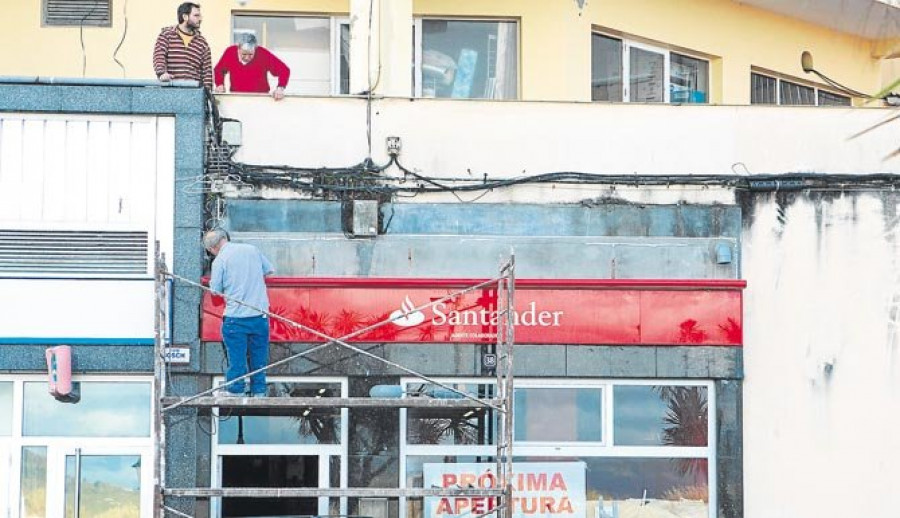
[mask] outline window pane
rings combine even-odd
[[[422,20],[422,96],[429,97],[506,99],[517,98],[517,24],[512,22]]]
[[[424,481],[424,464],[439,463],[451,464],[462,463],[491,463],[495,462],[494,457],[488,456],[463,456],[436,455],[432,456],[407,456],[406,471],[406,487],[411,488],[422,488]],[[424,503],[422,498],[407,498],[407,509],[406,518],[424,518]],[[467,518],[475,518],[479,513],[470,514],[466,513]]]
[[[340,408],[293,408],[289,409],[253,409],[237,410],[221,409],[219,415],[219,429],[218,438],[219,444],[339,444],[341,434],[341,421]],[[269,386],[275,386],[276,395],[286,397],[340,397],[341,391],[340,384],[280,383],[269,382]]]
[[[20,509],[20,516],[28,518],[46,518],[47,461],[47,447],[22,447],[22,455]]]
[[[708,477],[708,460],[704,458],[622,458],[600,457],[564,458],[516,457],[514,462],[545,462],[580,461],[585,463],[585,492],[587,496],[586,517],[572,516],[572,518],[641,517],[650,517],[709,518]]]
[[[612,101],[621,102],[623,98],[622,69],[622,44],[620,40],[597,34],[592,34],[592,73],[591,84],[592,100],[599,101]]]
[[[234,16],[234,35],[244,32],[254,34],[260,43],[275,54],[291,69],[291,77],[285,92],[295,94],[318,95],[331,95],[331,23],[328,17],[255,16]],[[277,80],[269,76],[271,88],[277,87]]]
[[[519,388],[515,390],[514,424],[515,441],[550,441],[559,442],[592,441],[597,442],[602,440],[602,390],[598,388]]]
[[[678,54],[672,52],[671,57],[670,99],[672,103],[708,103],[709,81],[709,63],[706,61]]]
[[[780,104],[785,105],[815,105],[814,88],[794,83],[788,81],[780,80]]]
[[[851,106],[851,101],[850,97],[845,96],[825,91],[819,90],[818,93],[818,105],[823,106]]]
[[[776,91],[776,79],[771,77],[760,75],[761,74],[751,73],[751,104],[776,104],[777,100]]]
[[[486,407],[464,409],[445,409],[411,408],[407,411],[407,444],[461,444],[484,445],[493,444],[496,431],[497,418],[496,411]],[[495,386],[487,384],[450,384],[448,385],[474,397],[482,399],[495,397]],[[443,388],[421,383],[410,383],[405,387],[408,394],[422,393],[424,396],[437,390],[441,395],[436,396],[442,398],[454,398],[452,393]]]
[[[9,436],[12,432],[12,398],[13,382],[0,382],[0,436]]]
[[[708,421],[707,388],[698,386],[633,386],[619,385],[614,387],[614,441],[616,445],[643,446],[706,446],[708,439]]]
[[[80,517],[89,517],[140,518],[140,482],[141,460],[138,455],[120,456],[108,456],[86,455],[81,457],[80,476]],[[75,456],[66,456],[65,481],[65,518],[75,518],[76,477],[77,471]]]
[[[662,54],[635,47],[630,47],[630,62],[629,66],[630,80],[629,100],[633,102],[664,102],[664,58]]]
[[[347,22],[340,24],[340,75],[340,89],[339,94],[350,94],[350,26]]]
[[[150,433],[151,383],[127,382],[80,382],[81,400],[76,404],[59,403],[47,393],[47,384],[42,382],[25,382],[24,387],[24,419],[23,434],[27,436],[149,437]]]

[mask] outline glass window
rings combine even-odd
[[[24,416],[23,435],[30,436],[148,437],[150,433],[151,383],[139,382],[80,382],[81,400],[76,404],[60,403],[48,394],[45,382],[24,382]]]
[[[426,19],[421,21],[422,28],[420,58],[421,96],[426,97],[500,99],[516,99],[518,89],[517,24],[513,22],[445,20]]]
[[[517,457],[514,462],[546,462],[579,461],[585,464],[585,494],[587,498],[586,518],[657,516],[694,518],[705,518],[709,516],[708,462],[705,458],[584,457],[567,459],[555,457]]]
[[[665,56],[666,55],[637,47],[631,47],[629,51],[629,99],[633,102],[664,102],[664,84]]]
[[[777,103],[776,80],[775,78],[770,77],[755,73],[751,73],[751,104],[771,104],[773,105]]]
[[[670,103],[708,103],[709,83],[709,65],[707,61],[671,52],[670,79]]]
[[[785,105],[815,105],[816,103],[814,88],[787,81],[781,80],[779,82],[780,104]]]
[[[445,409],[411,408],[407,410],[407,443],[419,445],[457,444],[484,445],[493,444],[496,431],[497,419],[496,411],[488,407],[476,407],[465,409]],[[430,394],[440,398],[462,398],[443,388],[431,384],[411,383],[406,386],[407,394]],[[454,388],[479,399],[494,398],[495,386],[488,384],[448,384]]]
[[[21,489],[19,506],[21,517],[46,517],[47,477],[47,448],[43,446],[30,446],[22,448]]]
[[[13,386],[13,382],[0,382],[0,436],[9,436],[12,432],[12,408]]]
[[[708,430],[707,388],[699,386],[623,385],[616,385],[613,391],[614,401],[613,408],[614,436],[613,440],[616,445],[640,446],[707,446]]]
[[[332,94],[331,77],[332,52],[331,47],[331,19],[327,17],[271,16],[249,16],[242,15],[234,17],[233,42],[240,33],[249,33],[255,35],[259,43],[271,51],[291,69],[290,81],[285,91],[292,94],[321,95],[328,95]],[[269,76],[271,88],[277,85],[277,80]]]
[[[80,467],[76,461],[76,457],[70,455],[66,457],[65,474],[65,518],[75,518],[76,487],[80,490],[79,517],[99,517],[140,518],[141,460],[139,455],[106,456],[94,455],[84,455],[80,457]],[[80,474],[80,485],[76,485],[76,478]]]
[[[845,96],[821,90],[818,90],[818,106],[850,106],[852,105],[850,97]]]
[[[592,76],[591,83],[592,101],[612,101],[619,102],[623,101],[622,56],[623,51],[621,40],[594,33],[592,37]]]
[[[340,443],[341,427],[341,408],[307,408],[303,409],[268,409],[220,410],[218,440],[220,444],[336,444]],[[341,391],[340,384],[279,383],[272,382],[269,386],[274,386],[278,395],[285,397],[340,397]]]
[[[596,442],[602,441],[602,389],[593,387],[577,388],[563,387],[559,388],[515,388],[514,406],[514,429],[516,441],[559,442],[591,441]]]
[[[339,78],[340,84],[339,93],[345,95],[350,94],[350,27],[349,23],[341,23],[339,26]]]

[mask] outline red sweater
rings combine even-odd
[[[226,73],[230,75],[230,92],[243,92],[266,93],[270,91],[267,74],[270,73],[278,78],[278,86],[283,88],[287,85],[290,75],[290,69],[273,54],[262,46],[257,46],[253,60],[246,64],[242,64],[238,56],[238,45],[232,45],[226,49],[214,69],[215,85],[219,86],[224,84],[224,77]]]

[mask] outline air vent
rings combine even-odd
[[[21,275],[100,275],[105,276],[128,275],[144,275],[148,273],[148,232],[94,231],[55,231],[9,230],[0,229],[0,276]]]
[[[111,0],[44,0],[44,26],[111,26]]]

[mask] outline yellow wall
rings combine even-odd
[[[726,0],[588,0],[581,12],[574,0],[414,0],[415,15],[498,16],[520,17],[521,23],[521,95],[525,99],[590,100],[590,30],[592,26],[611,29],[634,36],[722,58],[721,63],[712,62],[713,101],[729,104],[748,104],[750,94],[750,67],[755,66],[810,80],[800,67],[800,53],[807,49],[814,54],[816,66],[835,80],[864,91],[877,91],[882,79],[879,62],[871,57],[872,44],[869,40],[845,34]]]
[[[873,41],[837,32],[727,0],[588,0],[582,11],[573,0],[413,0],[414,16],[499,16],[520,19],[520,96],[525,99],[588,101],[590,97],[590,34],[592,26],[611,29],[625,34],[722,58],[711,61],[712,102],[748,104],[751,65],[810,80],[800,69],[800,53],[806,49],[814,54],[816,67],[838,81],[863,91],[876,92],[884,81],[880,60],[873,57]],[[120,68],[113,62],[113,53],[123,34],[123,10],[127,5],[128,30],[118,57],[125,65],[127,78],[152,78],[151,57],[154,40],[161,27],[174,24],[177,1],[143,0],[113,0],[114,25],[110,28],[85,27],[86,77],[124,77]],[[6,50],[27,47],[26,51],[8,51],[0,63],[0,75],[82,76],[82,55],[78,28],[40,27],[41,0],[17,0],[5,8],[1,26]],[[263,12],[267,11],[348,14],[350,0],[250,0],[244,8],[234,0],[202,0],[204,19],[202,29],[212,48],[214,61],[229,42],[232,11]]]
[[[123,35],[125,15],[122,10],[127,7],[128,26],[124,41],[116,57],[125,65],[125,77],[132,79],[153,79],[152,58],[153,46],[161,28],[176,24],[176,8],[181,1],[141,0],[113,0],[113,27],[84,27],[83,36],[87,59],[85,77],[123,78],[123,70],[113,61],[113,54]],[[0,76],[37,76],[82,77],[82,54],[79,27],[41,27],[42,0],[10,0],[0,20],[0,32],[7,57],[0,61]],[[349,0],[250,0],[244,8],[234,0],[199,0],[203,16],[201,30],[212,48],[213,64],[230,41],[231,15],[233,11],[271,11],[296,12],[301,3],[303,12],[316,12],[345,14],[349,12]]]

